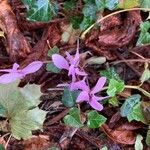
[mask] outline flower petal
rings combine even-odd
[[[14,62],[13,67],[12,69],[0,69],[0,72],[6,72],[13,73],[17,73],[17,68],[18,70],[19,66],[16,62],[15,64]]]
[[[66,56],[66,58],[69,60],[70,64],[73,59],[73,55],[72,57],[68,52],[65,52]]]
[[[31,63],[23,69],[21,70],[17,70],[20,71],[24,74],[24,75],[36,72],[37,71],[42,67],[43,63],[44,62],[39,61],[35,61]]]
[[[75,70],[76,74],[82,76],[86,76],[87,75],[84,71],[80,71],[79,68],[76,68]]]
[[[96,110],[101,111],[103,108],[102,104],[101,104],[94,98],[93,97],[91,101],[89,101],[89,103],[93,109],[94,108]]]
[[[75,82],[76,83],[72,83],[72,87],[75,89],[79,89],[83,91],[89,92],[90,90],[88,86],[85,81],[85,79],[83,79],[83,80]]]
[[[100,91],[103,87],[106,82],[106,77],[100,77],[95,86],[92,90],[91,93],[94,94]]]
[[[18,73],[8,73],[10,74],[5,74],[1,76],[0,77],[0,83],[3,84],[7,84],[13,82],[18,79],[22,79],[23,77],[23,75]]]
[[[14,62],[12,70],[15,72],[16,72],[19,67],[19,64],[15,63]]]
[[[88,92],[84,91],[82,91],[77,98],[76,102],[80,102],[87,101],[88,103],[89,99],[89,95]]]
[[[52,60],[55,66],[60,69],[67,69],[68,71],[69,68],[69,64],[67,60],[62,56],[58,54],[53,54],[52,56]]]

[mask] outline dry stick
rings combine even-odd
[[[5,145],[5,149],[7,149],[7,147],[12,136],[11,133]]]
[[[116,65],[116,64],[124,62],[140,62],[147,63],[145,62],[150,63],[150,59],[128,59],[126,60],[122,60],[111,62],[110,64]]]
[[[124,88],[129,89],[133,89],[137,90],[141,92],[146,96],[150,98],[150,93],[145,90],[139,86],[125,85]],[[107,90],[108,88],[108,86],[107,86],[103,88],[102,89],[101,91]]]
[[[124,12],[137,10],[150,11],[150,9],[148,8],[130,8],[132,9],[128,9],[117,11],[115,12],[105,16],[97,21],[84,31],[81,35],[81,39],[84,39],[86,34],[96,25],[106,19],[114,15]]]

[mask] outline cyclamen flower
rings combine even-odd
[[[11,69],[1,69],[0,72],[9,72],[5,74],[0,76],[0,83],[5,84],[7,84],[13,82],[18,79],[22,79],[24,77],[28,74],[33,73],[39,70],[43,64],[43,62],[39,61],[35,61],[29,64],[29,65],[22,69],[17,69],[19,68],[19,64],[15,63],[13,64],[13,68]]]
[[[66,59],[62,56],[58,54],[53,54],[52,56],[52,60],[55,66],[60,69],[64,69],[68,70],[68,76],[72,75],[70,76],[72,76],[72,81],[75,82],[76,80],[76,75],[84,76],[88,75],[85,72],[80,70],[79,66],[80,58],[79,49],[78,47],[76,53],[74,57],[72,56],[67,52],[66,53]]]
[[[97,101],[100,101],[104,99],[108,98],[108,96],[106,97],[99,97],[95,95],[96,93],[100,92],[106,82],[106,78],[105,77],[101,77],[97,82],[94,88],[90,89],[90,87],[86,84],[85,79],[81,80],[83,81],[79,83],[81,84],[78,84],[78,88],[82,90],[78,97],[77,96],[77,101],[75,102],[81,102],[85,101],[90,104],[90,106],[96,110],[101,111],[103,108],[102,104],[101,104]]]

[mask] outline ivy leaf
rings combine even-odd
[[[116,96],[113,97],[108,100],[109,104],[113,105],[114,106],[119,106],[119,102]]]
[[[0,150],[5,150],[4,146],[1,144],[0,145]]]
[[[27,9],[27,18],[32,21],[35,21],[48,22],[55,16],[56,16],[58,11],[58,7],[56,3],[52,2],[51,2],[48,0],[22,0],[25,5],[26,5]]]
[[[86,5],[85,3],[83,10],[82,11],[84,15],[84,17],[89,17],[90,20],[95,20],[96,18],[97,7],[93,4],[91,3],[87,3]]]
[[[142,8],[150,8],[150,5],[149,0],[139,0],[140,6]]]
[[[150,43],[150,35],[149,31],[150,27],[150,22],[148,21],[141,23],[140,28],[141,32],[140,33],[139,38],[136,45],[141,45]]]
[[[102,11],[106,8],[110,10],[114,10],[116,7],[119,1],[120,0],[95,0],[95,3],[98,9],[98,10],[102,10]]]
[[[64,118],[64,122],[65,124],[70,126],[73,127],[79,128],[83,126],[83,125],[80,118],[80,112],[78,108],[74,107],[75,108],[71,108],[69,112],[69,115],[66,115]]]
[[[135,95],[130,96],[124,103],[121,108],[121,116],[123,117],[127,117],[127,118],[129,122],[133,120],[140,121],[146,124],[146,120],[145,120],[141,105],[140,98],[141,100],[141,96],[139,94],[135,94]]]
[[[50,64],[49,62],[46,66],[46,70],[53,73],[60,73],[61,71],[61,69],[57,68],[52,61]]]
[[[135,150],[143,150],[143,146],[142,142],[143,138],[139,133],[136,138],[135,145]]]
[[[146,143],[150,148],[150,128],[147,133],[146,139]]]
[[[95,22],[95,20],[91,20],[90,17],[84,17],[82,23],[81,21],[80,27],[81,31],[84,31],[86,29]]]
[[[118,81],[114,79],[110,79],[110,81],[108,87],[107,93],[109,96],[113,96],[112,97],[121,92],[124,90],[124,82],[122,81]]]
[[[148,67],[149,66],[148,63],[145,63],[145,68],[143,73],[142,74],[141,78],[140,79],[141,83],[142,83],[150,79],[150,71]]]
[[[48,51],[48,56],[51,57],[52,57],[53,54],[58,54],[59,52],[59,48],[56,46],[55,46]]]
[[[75,0],[68,0],[70,1],[65,1],[64,4],[64,9],[67,11],[71,11],[69,10],[75,9],[73,8],[77,5],[76,4]]]
[[[5,109],[5,110],[2,115],[2,116],[7,118],[8,119],[10,124],[10,128],[12,136],[18,139],[22,139],[20,138],[26,139],[31,137],[32,130],[42,129],[40,128],[42,127],[46,114],[46,112],[39,109],[37,106],[39,103],[39,98],[41,94],[38,86],[32,85],[27,85],[24,90],[18,87],[18,85],[19,81],[14,82],[9,84],[0,84],[0,106]],[[31,89],[34,88],[36,89]]]
[[[29,84],[28,84],[23,88],[21,88],[19,89],[21,93],[24,97],[26,100],[27,102],[28,100],[28,105],[29,107],[38,106],[39,102],[40,103],[39,99],[42,95],[40,88],[40,86],[39,85],[31,84],[33,85]]]
[[[22,138],[23,139],[27,139],[32,136],[32,130],[42,129],[43,123],[44,119],[45,121],[46,112],[42,110],[40,110],[39,108],[35,108],[31,110],[21,111],[17,114],[11,119],[10,118],[11,130],[13,137],[14,137],[19,140]]]
[[[132,109],[131,114],[130,112],[127,116],[128,121],[131,122],[133,120],[140,121],[146,124],[146,123],[142,110],[141,106],[141,102],[139,102],[139,103],[135,105]]]
[[[71,23],[73,28],[75,29],[79,29],[81,23],[83,19],[83,16],[72,16],[70,17],[70,21]]]
[[[66,107],[70,107],[74,106],[77,98],[79,94],[79,91],[78,90],[72,91],[71,91],[67,88],[65,88],[64,91],[62,98],[62,102]]]
[[[121,80],[118,74],[115,70],[116,69],[112,67],[107,70],[101,71],[100,74],[101,76],[105,76],[108,80],[113,79],[118,80],[116,81],[121,81]]]
[[[133,95],[127,98],[124,103],[121,107],[121,116],[124,117],[125,117],[132,112],[133,107],[137,104],[138,104],[141,98],[142,97],[138,94],[134,94],[136,95]]]
[[[107,119],[103,116],[98,113],[97,111],[93,110],[94,111],[90,111],[88,114],[88,120],[87,124],[89,128],[98,128],[99,127],[106,122]]]
[[[127,9],[137,7],[139,6],[139,0],[131,0],[133,1],[129,0],[122,0],[124,1],[120,1],[119,5],[118,3],[118,8],[125,9]]]

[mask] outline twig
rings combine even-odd
[[[115,65],[116,65],[116,64],[124,62],[141,62],[146,63],[144,62],[150,63],[150,59],[127,59],[123,60],[120,60],[109,63]]]
[[[11,133],[5,145],[5,149],[7,149],[7,147],[12,136]]]
[[[150,9],[148,8],[132,8],[130,9],[120,10],[105,16],[105,17],[102,18],[98,20],[88,28],[81,34],[81,39],[84,39],[86,34],[96,25],[106,19],[114,15],[124,12],[137,10],[150,11]]]

